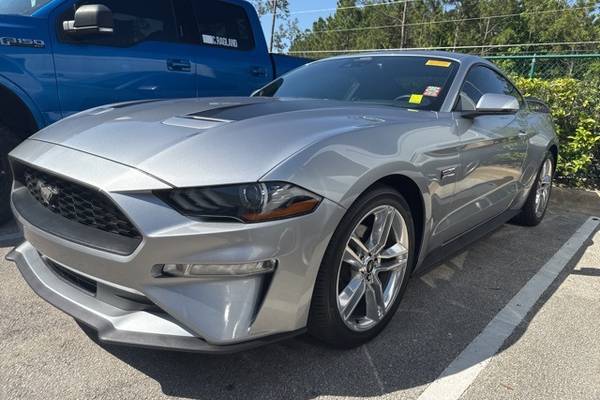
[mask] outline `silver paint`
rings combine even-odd
[[[295,100],[252,97],[172,100],[119,107],[104,106],[65,119],[37,133],[11,153],[12,158],[103,191],[121,208],[144,236],[140,246],[131,256],[120,256],[81,246],[44,232],[18,215],[27,243],[17,250],[26,255],[31,269],[40,270],[37,252],[82,273],[144,294],[172,317],[180,328],[213,344],[230,344],[305,327],[316,275],[328,242],[348,207],[375,182],[394,175],[409,179],[421,194],[424,211],[417,269],[427,254],[468,230],[509,209],[521,208],[534,182],[545,155],[557,141],[549,116],[522,110],[510,115],[491,115],[467,119],[452,110],[461,83],[470,66],[480,63],[496,68],[486,61],[474,56],[432,52],[428,55],[456,60],[461,65],[440,112],[416,111],[382,106],[348,107],[336,105],[230,121],[189,118],[189,115],[226,106]],[[176,212],[153,195],[151,190],[262,181],[288,181],[325,197],[314,213],[293,219],[254,224],[194,221]],[[264,276],[238,278],[156,279],[151,272],[153,265],[164,263],[241,263],[266,260],[276,258],[279,263],[263,302],[260,297]],[[52,280],[45,281],[57,291],[63,290]],[[423,53],[401,53],[407,57]]]

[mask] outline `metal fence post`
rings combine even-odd
[[[534,53],[532,60],[530,65],[529,76],[530,79],[534,77],[535,72],[536,58],[536,54]]]

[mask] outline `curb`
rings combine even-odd
[[[592,215],[600,215],[600,191],[585,190],[559,187],[552,187],[551,206],[554,208]]]

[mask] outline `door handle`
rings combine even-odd
[[[251,69],[251,75],[257,77],[266,77],[267,75],[267,73],[266,68],[258,66],[253,66]]]
[[[518,131],[518,136],[521,137],[525,137],[529,136],[528,132],[525,130],[522,129]]]
[[[179,59],[171,59],[167,60],[167,67],[169,71],[191,72],[191,63],[189,60]]]

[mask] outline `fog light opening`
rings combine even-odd
[[[258,262],[238,264],[165,264],[160,266],[163,276],[178,277],[191,277],[214,276],[243,276],[273,272],[277,264],[277,260],[268,260]]]

